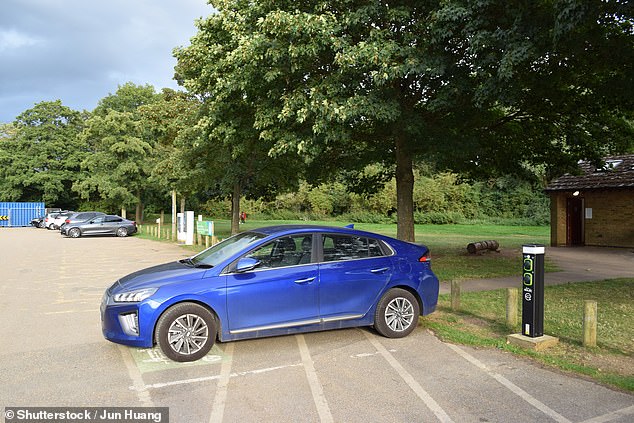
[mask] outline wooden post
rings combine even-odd
[[[451,306],[452,310],[456,311],[460,309],[461,282],[457,280],[452,280],[451,283]]]
[[[205,237],[205,248],[209,248],[210,238],[207,234]]]
[[[512,328],[516,328],[518,323],[518,311],[519,303],[518,305],[519,292],[519,288],[508,288],[506,298],[506,322],[508,327]]]
[[[214,245],[218,243],[219,241],[217,236],[212,236],[212,245]]]
[[[123,207],[121,210],[121,217],[125,219],[127,218],[126,211],[125,207],[124,209]]]
[[[597,301],[589,300],[585,300],[584,303],[583,331],[583,346],[588,347],[597,347]]]
[[[162,219],[159,218],[158,225],[158,238],[160,239],[162,236]]]

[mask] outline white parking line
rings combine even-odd
[[[311,391],[321,422],[327,423],[334,422],[333,418],[331,413],[321,385],[318,379],[311,356],[304,337],[301,333],[296,336],[302,361]]]
[[[149,390],[181,385],[211,381],[221,379],[222,375],[211,376],[165,382],[139,386],[141,387],[133,386],[128,387],[131,390]],[[230,373],[230,378],[267,373],[273,371],[294,367],[299,367],[304,364],[298,363],[294,364],[284,365],[248,371]]]
[[[453,421],[437,402],[430,396],[414,378],[411,374],[406,371],[403,367],[394,357],[373,335],[366,331],[362,330],[363,333],[382,356],[408,385],[424,403],[436,416],[438,420],[444,423],[452,423]]]
[[[490,370],[485,364],[455,345],[451,344],[444,344],[446,345],[468,361],[481,369],[507,388],[533,406],[556,421],[562,423],[570,423],[572,422],[537,399],[501,375]]]
[[[231,369],[233,358],[234,343],[228,343],[223,354],[231,359],[222,362],[219,381],[217,387],[211,414],[209,420],[210,423],[222,422],[226,402],[228,386],[231,375]]]
[[[605,423],[625,416],[634,414],[634,406],[630,406],[604,415],[595,417],[581,422],[582,423]]]
[[[117,345],[122,355],[124,363],[127,369],[129,376],[133,383],[131,389],[136,390],[139,401],[143,406],[149,407],[153,407],[153,405],[149,392],[143,389],[144,383],[142,377],[135,364],[130,352],[129,348],[122,345]]]

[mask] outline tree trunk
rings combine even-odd
[[[143,205],[141,200],[141,196],[140,192],[137,192],[137,201],[135,213],[135,221],[139,223],[143,222],[142,221],[142,217]]]
[[[186,200],[185,195],[181,195],[180,208],[180,214],[181,212],[184,216],[185,210],[185,204]]]
[[[239,223],[240,205],[241,187],[239,181],[234,184],[232,195],[231,221],[231,234],[233,235],[239,233]]]
[[[171,196],[172,198],[172,235],[171,239],[176,241],[177,235],[177,195],[175,190],[172,190]]]
[[[143,215],[143,206],[142,202],[139,201],[136,206],[135,215],[135,219],[137,223],[141,223],[143,219],[142,213]]]
[[[415,242],[413,206],[413,189],[414,185],[413,164],[412,157],[406,145],[406,141],[401,135],[396,140],[396,180],[397,202],[397,238],[404,241]]]

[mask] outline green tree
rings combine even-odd
[[[581,158],[594,158],[611,151],[625,149],[633,129],[624,118],[632,115],[633,38],[631,8],[628,2],[610,1],[585,2],[580,0],[531,2],[492,0],[384,1],[271,1],[220,0],[213,3],[220,12],[201,24],[188,53],[178,57],[181,65],[200,69],[188,76],[188,89],[215,85],[215,98],[242,91],[252,104],[259,137],[273,144],[272,152],[296,152],[312,161],[311,174],[329,175],[334,168],[363,169],[368,163],[383,162],[396,178],[398,238],[414,240],[413,165],[418,157],[427,157],[441,166],[482,175],[523,169],[528,165],[544,163],[559,170]],[[218,56],[227,59],[219,65]]]
[[[76,206],[77,200],[70,188],[80,172],[80,164],[87,153],[86,146],[78,136],[84,125],[86,116],[63,105],[60,100],[39,103],[19,115],[13,124],[4,126],[0,140],[0,198],[11,201],[43,201],[48,204],[68,208]]]
[[[116,93],[108,96],[101,100],[80,136],[81,140],[87,145],[91,153],[81,163],[81,167],[84,172],[84,177],[73,185],[73,189],[80,194],[83,199],[101,199],[111,210],[136,206],[136,221],[142,221],[144,194],[153,187],[147,182],[154,164],[154,142],[150,133],[142,123],[140,107],[158,100],[152,86],[139,86],[129,83],[119,87]]]
[[[183,145],[185,155],[193,166],[204,170],[199,179],[201,188],[209,195],[222,198],[231,198],[232,210],[232,233],[238,232],[241,197],[254,198],[266,197],[272,198],[275,193],[297,186],[301,173],[301,162],[297,156],[289,152],[273,155],[271,151],[272,143],[262,139],[256,123],[257,108],[262,106],[253,101],[261,89],[258,84],[265,83],[260,78],[261,72],[251,67],[240,68],[243,62],[237,58],[241,52],[235,50],[239,39],[249,28],[243,25],[235,26],[233,20],[224,14],[216,14],[199,23],[201,31],[193,38],[190,47],[175,49],[177,60],[176,79],[190,91],[202,99],[203,105],[197,127],[201,130],[199,138],[188,137],[189,145]],[[228,73],[236,77],[242,73],[239,83],[227,84],[225,77]]]

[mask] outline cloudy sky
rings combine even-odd
[[[152,84],[158,91],[164,87],[178,88],[173,78],[173,68],[176,62],[172,55],[173,47],[189,45],[189,38],[197,32],[193,21],[214,12],[206,0],[0,0],[0,123],[12,122],[17,115],[42,101],[61,100],[63,104],[77,110],[92,110],[100,99],[116,91],[118,86],[130,81],[136,84]]]

